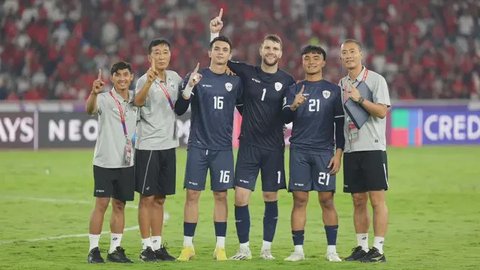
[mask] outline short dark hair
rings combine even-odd
[[[216,41],[220,41],[228,43],[228,44],[230,48],[230,52],[232,49],[232,44],[229,38],[225,36],[219,36],[215,38],[210,42],[210,51],[213,47],[213,45]]]
[[[262,43],[266,41],[267,40],[268,40],[278,43],[283,47],[282,39],[276,34],[267,34],[264,38]]]
[[[309,53],[313,53],[320,54],[322,55],[324,60],[326,60],[326,52],[322,47],[314,45],[308,45],[304,47],[301,52],[301,56],[302,56]]]
[[[165,39],[159,38],[160,39],[155,39],[151,41],[148,47],[148,53],[150,54],[152,52],[152,48],[158,45],[163,44],[167,46],[170,49],[171,46],[169,41]]]
[[[110,71],[111,75],[112,75],[118,71],[120,71],[118,70],[128,69],[131,74],[132,72],[131,66],[128,62],[122,61],[121,61],[113,64]]]
[[[362,51],[362,45],[358,40],[354,39],[347,39],[341,44],[343,45],[347,43],[353,43],[357,45],[359,49],[359,51]]]

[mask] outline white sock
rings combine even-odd
[[[89,245],[90,243],[89,251],[96,247],[100,246],[99,245],[100,234],[89,234]]]
[[[294,247],[294,251],[295,253],[299,253],[303,254],[304,253],[303,246],[304,245],[295,245]]]
[[[240,243],[240,249],[249,249],[249,241],[248,241],[244,243]]]
[[[356,234],[357,240],[357,246],[361,246],[364,251],[368,252],[368,233],[358,233]]]
[[[144,250],[148,248],[148,247],[152,247],[151,239],[149,238],[144,238],[146,239],[142,239],[142,250]]]
[[[271,248],[271,246],[272,242],[267,241],[263,240],[263,242],[261,250],[270,250]]]
[[[375,236],[374,239],[373,247],[377,248],[382,255],[383,253],[384,237],[381,237]]]
[[[184,236],[183,246],[186,247],[193,247],[193,237],[191,236]]]
[[[221,248],[225,248],[225,237],[219,236],[217,236],[216,239],[216,247]]]
[[[111,237],[110,248],[108,253],[113,253],[118,246],[120,246],[123,234],[111,233]]]
[[[328,245],[327,248],[327,252],[328,254],[333,253],[337,253],[336,249],[336,245]]]
[[[157,250],[161,248],[162,238],[161,236],[151,236],[152,248],[153,250]]]

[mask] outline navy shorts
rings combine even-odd
[[[308,153],[291,148],[290,153],[290,170],[289,191],[309,191],[313,190],[322,192],[329,191],[335,191],[336,187],[336,179],[335,175],[330,175],[328,166],[330,161],[333,156],[333,152],[326,151],[313,154],[314,153]]]
[[[128,201],[133,201],[134,197],[135,184],[134,171],[134,167],[116,168],[105,168],[93,165],[94,183],[94,197],[112,197],[123,202]]]
[[[188,147],[187,160],[184,184],[184,188],[195,190],[205,190],[207,170],[210,170],[211,188],[212,191],[224,191],[234,187],[234,163],[232,150],[210,150],[193,147]]]
[[[163,196],[175,194],[176,186],[176,161],[175,148],[162,150],[136,150],[135,157],[135,190],[145,196],[159,195]]]
[[[261,172],[262,186],[262,191],[273,192],[286,188],[284,164],[284,149],[274,150],[268,150],[246,144],[240,144],[237,159],[235,171],[235,186],[242,187],[253,191],[255,189],[256,181],[260,169]]]
[[[347,153],[344,154],[344,193],[361,193],[371,191],[388,190],[388,184],[387,156],[385,151],[377,150],[379,151],[363,151]]]

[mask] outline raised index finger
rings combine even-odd
[[[303,94],[305,87],[305,85],[302,85],[302,87],[299,93],[299,94]]]
[[[218,17],[220,21],[221,21],[223,14],[223,8],[221,8],[219,12],[219,13]]]
[[[100,67],[98,70],[98,75],[97,80],[101,80],[102,76],[102,70]]]
[[[193,73],[197,73],[199,69],[199,62],[197,62],[197,64],[193,72]]]
[[[153,71],[156,71],[155,66],[155,59],[153,58],[151,58],[151,67]]]

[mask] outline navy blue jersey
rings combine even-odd
[[[224,74],[215,74],[209,68],[205,68],[198,71],[203,76],[199,83],[193,88],[191,99],[187,101],[182,98],[178,98],[183,103],[191,102],[191,124],[188,145],[204,149],[221,150],[227,150],[232,148],[232,137],[234,110],[236,105],[239,101],[243,91],[241,81],[238,76],[232,76]],[[186,88],[190,75],[187,75],[182,84],[181,91]]]
[[[244,86],[242,116],[243,116],[241,129],[240,140],[241,143],[251,145],[270,150],[274,150],[284,147],[284,138],[283,129],[284,123],[282,117],[282,106],[283,98],[288,87],[294,83],[293,78],[286,72],[279,70],[273,74],[263,72],[260,67],[229,61],[227,66],[240,77]]]
[[[344,144],[343,125],[341,125],[339,120],[343,123],[344,114],[342,106],[340,87],[325,80],[312,82],[310,81],[303,81],[295,85],[291,86],[286,95],[287,100],[284,109],[291,112],[288,104],[292,104],[296,94],[300,91],[303,85],[305,85],[304,94],[308,98],[293,114],[293,124],[292,135],[290,139],[291,145],[297,149],[311,152],[326,151],[333,151],[335,147],[335,135],[337,138],[337,148],[343,148]]]

